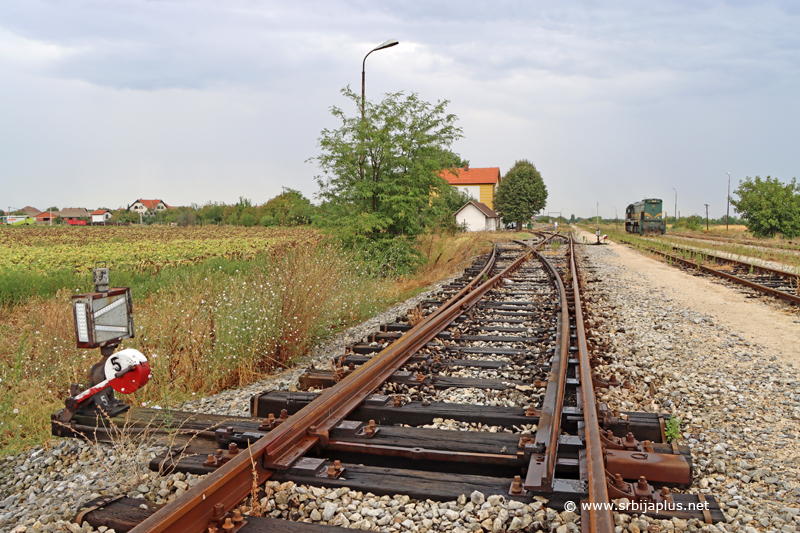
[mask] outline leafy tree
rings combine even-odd
[[[411,242],[413,238],[423,232],[433,218],[431,191],[444,188],[448,183],[438,175],[442,169],[457,162],[449,148],[453,142],[462,137],[462,130],[454,125],[458,117],[445,112],[447,100],[432,104],[420,99],[417,94],[391,93],[377,104],[367,103],[363,119],[360,114],[361,98],[348,87],[341,92],[353,105],[355,116],[347,116],[344,110],[334,106],[330,112],[342,123],[337,130],[322,130],[319,142],[322,153],[311,160],[316,161],[323,174],[317,177],[325,215],[319,218],[319,223],[334,228],[345,242],[368,253],[378,253],[380,263],[391,264],[400,272],[412,269],[418,255]]]
[[[246,212],[241,215],[239,222],[242,226],[251,227],[255,225],[256,221],[253,215],[250,212]]]
[[[704,227],[705,223],[705,219],[698,215],[692,215],[687,217],[685,216],[679,219],[679,221],[672,226],[676,229],[687,229],[693,231],[698,231]]]
[[[263,211],[264,215],[260,218],[269,217],[267,226],[275,224],[283,226],[289,226],[311,224],[315,210],[310,200],[303,196],[302,192],[289,188],[283,187],[281,194],[268,201],[264,207]]]
[[[469,202],[475,199],[467,192],[447,184],[438,190],[436,196],[432,197],[430,207],[431,223],[430,225],[446,233],[452,234],[463,229],[458,224],[454,216],[455,212]]]
[[[207,202],[201,209],[200,216],[205,223],[219,224],[223,219],[225,205],[214,202]]]
[[[112,212],[112,216],[109,220],[109,223],[113,224],[122,223],[139,223],[139,217],[138,213],[124,209],[119,209]],[[56,223],[59,223],[59,216],[55,220]]]
[[[509,170],[501,181],[496,194],[496,205],[498,213],[507,221],[516,222],[517,230],[537,212],[545,207],[548,193],[546,187],[540,174],[532,163],[524,159],[516,162]]]
[[[198,219],[198,210],[193,206],[189,208],[183,208],[177,211],[175,215],[175,220],[178,225],[183,226],[192,226],[196,224]]]
[[[747,177],[734,192],[739,198],[730,200],[736,212],[740,214],[748,228],[757,237],[773,237],[779,233],[788,239],[800,235],[800,187],[796,183],[796,179],[792,179],[791,183],[784,184],[768,175],[764,181],[757,175],[756,178]]]

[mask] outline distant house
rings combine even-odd
[[[82,219],[87,219],[89,216],[89,211],[84,208],[65,208],[58,211],[58,216],[63,220],[68,222],[73,221],[78,221]]]
[[[34,217],[41,212],[40,210],[34,207],[30,206],[25,207],[20,210],[25,213],[25,215],[29,216],[30,217]]]
[[[91,220],[92,224],[103,224],[111,218],[112,214],[109,210],[103,209],[99,209],[91,212]]]
[[[50,224],[52,220],[59,216],[59,211],[43,211],[35,215],[35,219],[37,224]]]
[[[150,200],[138,199],[127,208],[127,210],[141,214],[145,214],[148,211],[156,212],[171,209],[171,207],[161,200],[157,199]]]
[[[500,217],[490,208],[482,202],[470,201],[457,211],[455,214],[457,224],[462,225],[469,231],[494,231],[499,229],[501,222]]]
[[[499,167],[477,168],[471,168],[468,166],[464,168],[454,168],[443,170],[440,174],[449,184],[460,190],[467,192],[475,200],[488,206],[491,211],[494,207],[494,201],[497,188],[501,180],[500,171]]]

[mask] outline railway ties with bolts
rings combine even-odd
[[[505,244],[444,289],[439,299],[425,300],[417,310],[395,320],[334,359],[330,368],[309,368],[298,383],[298,392],[266,391],[251,398],[251,418],[174,415],[170,453],[151,460],[151,469],[209,474],[186,493],[147,517],[124,498],[82,514],[81,519],[139,533],[149,532],[264,531],[334,531],[331,526],[250,516],[236,511],[258,483],[292,481],[302,486],[338,488],[379,495],[403,494],[418,500],[453,501],[476,492],[528,504],[544,497],[547,507],[560,511],[574,503],[584,531],[609,532],[615,530],[611,511],[581,511],[580,502],[606,503],[619,497],[650,506],[654,517],[696,518],[709,522],[724,519],[713,498],[674,492],[691,484],[691,456],[686,448],[665,442],[664,417],[656,413],[618,413],[595,401],[594,388],[620,385],[593,377],[592,367],[600,363],[599,354],[591,355],[583,326],[580,274],[572,241],[550,234],[562,244],[544,246],[545,241]],[[76,416],[69,425],[54,425],[54,433],[65,435],[91,432],[97,422]],[[536,528],[531,517],[521,517],[518,525]],[[133,414],[145,420],[152,412],[139,408]],[[99,441],[109,436],[102,429],[93,434]],[[306,516],[296,501],[295,518]],[[393,530],[391,523],[380,529]]]

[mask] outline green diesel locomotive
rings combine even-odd
[[[662,211],[662,199],[645,199],[641,201],[630,205],[626,209],[625,228],[628,233],[636,233],[642,235],[665,234],[666,230],[666,221]]]

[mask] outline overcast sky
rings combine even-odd
[[[305,160],[318,154],[317,139],[322,128],[336,127],[328,108],[349,105],[338,91],[348,84],[359,91],[361,62],[368,50],[392,37],[401,44],[372,54],[366,64],[368,99],[399,90],[418,93],[425,101],[447,100],[465,135],[453,148],[474,167],[498,166],[504,174],[516,159],[529,159],[540,170],[550,193],[546,210],[588,217],[599,203],[602,217],[622,216],[626,204],[648,197],[664,198],[664,209],[672,215],[676,188],[681,215],[702,214],[707,203],[713,218],[724,214],[728,171],[732,174],[732,191],[744,176],[770,175],[786,182],[800,174],[800,2],[620,1],[597,2],[533,1],[268,1],[210,0],[172,1],[96,0],[74,1],[3,0],[0,13],[0,207],[120,207],[140,198],[159,198],[172,205],[236,200],[242,196],[260,204],[291,186],[314,199],[318,168]]]

